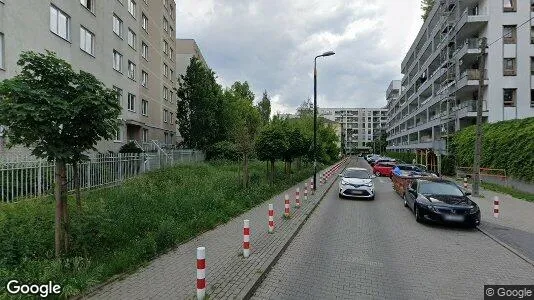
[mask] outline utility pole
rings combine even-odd
[[[476,137],[474,158],[473,167],[473,177],[472,194],[475,196],[480,196],[479,190],[480,184],[480,168],[482,148],[483,125],[482,122],[483,100],[483,89],[485,81],[485,57],[487,45],[487,40],[484,36],[480,41],[480,48],[481,52],[479,58],[479,83],[478,92],[477,107],[476,130]]]

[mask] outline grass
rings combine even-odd
[[[264,162],[252,162],[250,168],[251,184],[249,189],[241,188],[238,177],[238,166],[233,163],[215,162],[181,166],[156,171],[128,180],[121,186],[85,192],[83,196],[83,213],[77,212],[72,196],[69,200],[71,250],[68,256],[60,260],[54,259],[54,200],[51,196],[0,205],[0,295],[0,299],[8,297],[5,288],[8,280],[15,279],[27,283],[46,283],[50,280],[62,286],[62,298],[77,295],[115,275],[134,271],[154,258],[178,245],[235,217],[310,176],[313,172],[312,167],[304,168],[293,173],[291,177],[282,174],[283,165],[277,165],[277,179],[273,185],[268,184]]]
[[[486,182],[482,182],[482,187],[485,189],[500,193],[507,194],[515,198],[522,199],[530,202],[534,202],[534,194],[523,192],[511,187],[507,187],[496,184]]]

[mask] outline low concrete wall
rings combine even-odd
[[[481,176],[482,181],[499,185],[504,186],[511,187],[523,192],[528,193],[534,194],[534,183],[530,183],[512,178],[507,178],[506,181],[499,178],[494,177],[490,176],[485,176]]]

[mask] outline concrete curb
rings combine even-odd
[[[298,234],[306,222],[328,193],[334,184],[338,179],[334,179],[324,191],[324,192],[311,209],[304,219],[299,225],[295,231],[284,244],[278,253],[276,253],[266,268],[262,273],[256,280],[252,281],[245,286],[242,291],[238,296],[237,299],[250,299],[254,294],[271,270],[276,264],[281,257],[285,252],[291,243]],[[345,169],[348,163],[343,166],[343,170]],[[349,162],[351,160],[349,157]]]
[[[530,259],[508,244],[504,242],[487,231],[478,227],[477,226],[477,230],[488,237],[493,240],[497,243],[523,260],[529,264],[534,267],[534,261]]]

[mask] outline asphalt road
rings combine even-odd
[[[484,299],[484,284],[534,284],[534,267],[477,230],[434,225],[425,225],[417,223],[411,210],[404,207],[401,199],[393,190],[389,178],[376,178],[375,183],[377,194],[375,201],[338,199],[337,182],[254,294],[253,299]],[[368,167],[362,159],[353,159],[352,166]]]

